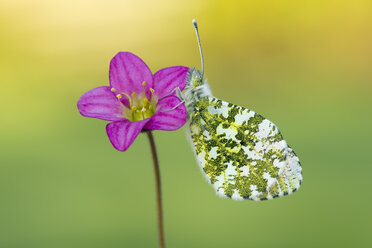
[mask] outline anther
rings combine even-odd
[[[155,93],[154,92],[154,89],[152,88],[150,88],[151,94]]]
[[[119,100],[120,98],[121,100],[122,96],[121,94],[117,94],[116,96]]]
[[[136,95],[136,93],[134,92],[130,95],[134,98]]]
[[[142,83],[142,86],[145,86],[146,84],[146,82],[144,80]]]
[[[137,107],[136,106],[132,106],[131,109],[132,111],[136,111],[137,109]]]
[[[111,92],[115,92],[117,90],[115,88],[111,88]]]

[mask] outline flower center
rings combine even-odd
[[[125,94],[127,93],[117,91],[116,89],[112,88],[111,89],[112,92],[116,92],[119,93],[115,96],[117,97],[119,101],[124,95],[129,101],[129,109],[125,107],[124,113],[127,118],[132,122],[140,121],[149,118],[155,114],[156,110],[157,102],[157,98],[154,94],[154,89],[150,88],[151,94],[150,99],[147,98],[146,95],[144,86],[146,85],[146,81],[142,83],[143,88],[142,92],[140,94],[136,94],[134,91],[131,95]]]

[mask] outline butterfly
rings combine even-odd
[[[275,124],[249,109],[215,98],[212,94],[209,86],[204,79],[204,64],[197,24],[195,20],[193,21],[198,41],[202,64],[202,72],[194,68],[189,71],[186,86],[182,93],[178,94],[187,107],[188,117],[188,128],[189,136],[202,172],[213,187],[218,195],[236,200],[267,200],[293,193],[299,188],[302,181],[302,169],[298,158],[295,153],[287,144]]]

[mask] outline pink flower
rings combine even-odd
[[[93,89],[82,95],[77,104],[78,109],[83,116],[101,119],[111,121],[106,127],[107,134],[113,146],[120,151],[126,151],[142,130],[163,130],[170,131],[178,129],[183,126],[187,118],[186,108],[179,98],[175,96],[174,91],[178,86],[182,92],[186,84],[186,79],[189,68],[181,66],[168,67],[160,70],[153,75],[147,65],[137,56],[129,52],[119,52],[111,61],[110,65],[109,76],[110,86],[101,86]]]

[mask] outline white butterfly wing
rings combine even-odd
[[[302,170],[299,160],[296,155],[283,138],[278,129],[273,123],[251,110],[211,97],[203,97],[196,102],[194,110],[190,115],[190,122],[189,129],[194,149],[202,171],[213,186],[218,195],[236,200],[248,199],[253,200],[261,200],[270,199],[293,193],[299,188],[302,180]]]

